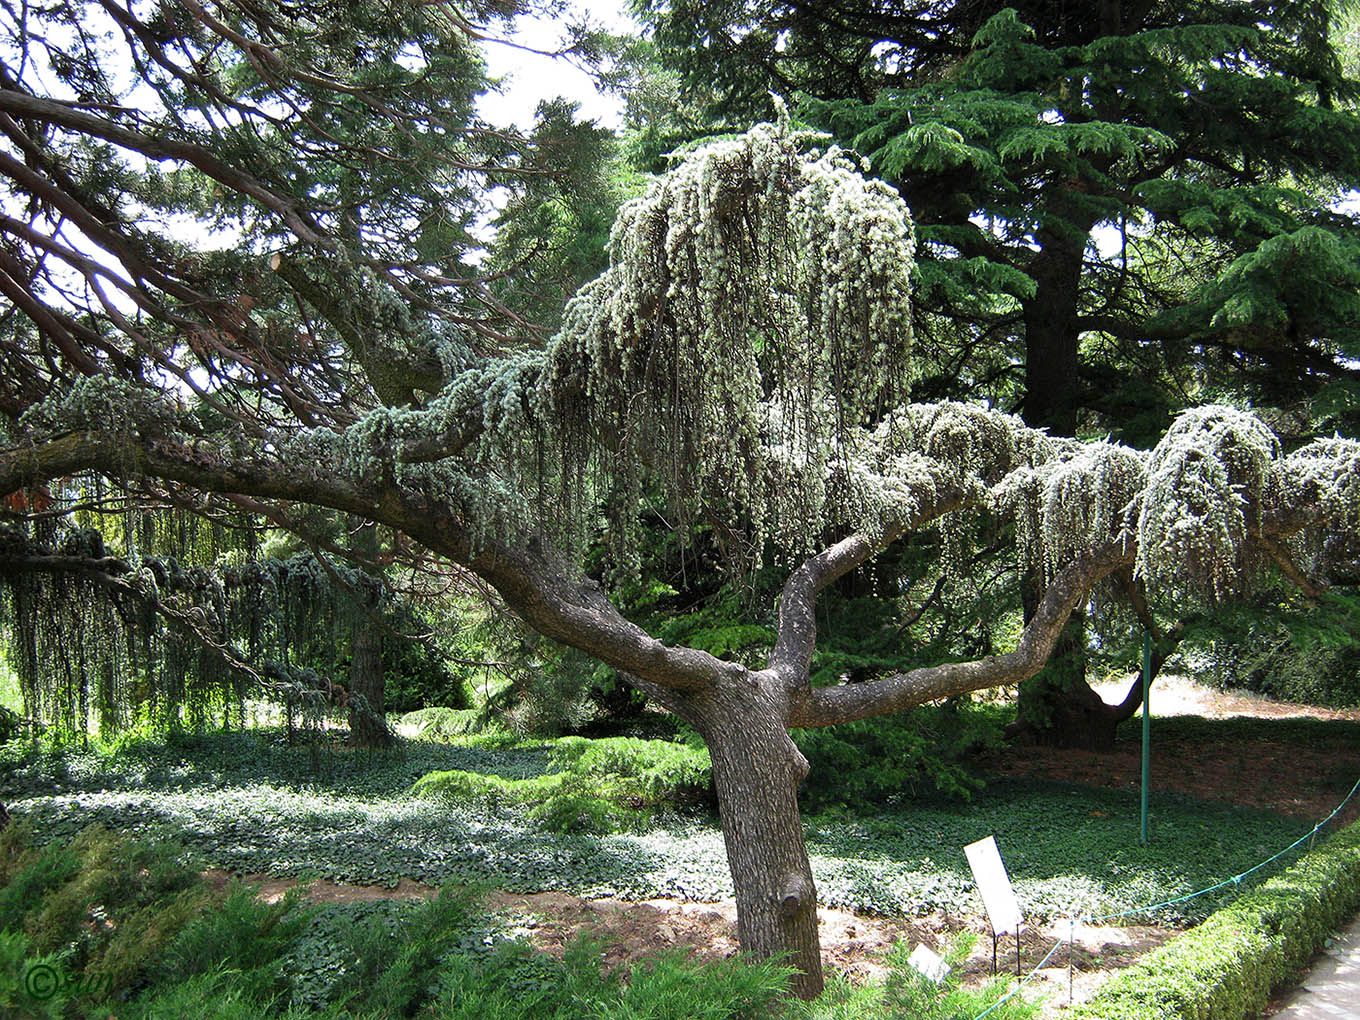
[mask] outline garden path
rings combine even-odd
[[[1275,1020],[1356,1020],[1360,1015],[1360,917],[1356,917],[1350,926],[1324,954],[1307,977],[1280,1002],[1278,1012],[1266,1013]]]

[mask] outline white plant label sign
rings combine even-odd
[[[908,965],[912,967],[926,978],[937,984],[943,981],[951,969],[942,958],[923,944],[918,944],[913,951],[908,960]]]
[[[996,935],[1018,930],[1022,920],[1021,912],[993,835],[968,845],[964,848],[992,928]]]

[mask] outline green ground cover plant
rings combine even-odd
[[[721,835],[712,818],[702,813],[630,832],[559,832],[527,806],[479,799],[414,799],[410,787],[430,772],[453,771],[505,780],[535,779],[595,761],[617,770],[621,744],[518,742],[506,736],[460,738],[464,744],[410,743],[403,754],[331,753],[317,765],[306,748],[291,747],[268,731],[220,735],[170,743],[137,742],[104,752],[8,750],[0,761],[0,797],[46,841],[69,839],[94,820],[129,834],[174,841],[205,868],[391,885],[403,877],[439,884],[496,885],[518,893],[557,890],[588,896],[676,897],[705,901],[733,895]],[[1278,815],[1164,795],[1154,801],[1156,838],[1149,847],[1139,846],[1137,792],[1008,779],[993,780],[966,805],[940,797],[872,810],[829,809],[808,819],[808,844],[819,889],[829,905],[889,915],[976,914],[980,909],[961,846],[995,833],[1029,916],[1115,912],[1186,894],[1246,869],[1299,837],[1301,824]],[[1201,918],[1225,900],[1207,897],[1158,916],[1163,922],[1184,923]],[[675,760],[695,763],[683,748]]]

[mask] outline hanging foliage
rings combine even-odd
[[[343,658],[365,599],[380,613],[390,605],[393,593],[362,570],[322,563],[312,554],[299,554],[284,560],[248,557],[248,548],[227,542],[227,529],[183,513],[145,511],[124,515],[123,529],[129,553],[121,556],[106,548],[104,536],[96,528],[65,525],[53,535],[51,524],[0,526],[0,640],[20,680],[26,715],[36,724],[63,734],[111,733],[142,720],[160,729],[244,726],[246,697],[266,697],[284,704],[289,725],[319,726],[328,708],[368,712],[362,697],[333,680],[346,667]]]
[[[837,445],[905,396],[910,374],[910,308],[904,281],[913,267],[914,240],[909,213],[888,187],[860,176],[851,157],[835,148],[804,153],[786,118],[696,150],[620,211],[611,235],[609,269],[574,297],[550,351],[532,409],[554,432],[560,491],[569,494],[588,481],[622,507],[633,507],[642,493],[642,471],[661,481],[674,511],[695,520],[703,507],[736,506],[749,517],[756,536],[773,535],[787,545],[806,545],[822,531],[828,502],[844,505],[851,493],[827,491],[828,478],[848,480]]]

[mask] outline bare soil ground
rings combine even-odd
[[[1360,751],[1316,748],[1264,741],[1210,743],[1157,738],[1155,718],[1170,715],[1196,715],[1208,718],[1243,716],[1266,718],[1306,717],[1360,721],[1360,710],[1341,711],[1274,702],[1253,695],[1205,689],[1182,677],[1159,678],[1152,690],[1153,750],[1150,761],[1152,789],[1270,810],[1311,821],[1324,817],[1335,807],[1360,771]],[[1136,743],[1121,743],[1112,753],[1033,747],[1009,747],[994,753],[983,763],[988,770],[1001,775],[1023,775],[1076,782],[1097,787],[1138,786],[1141,773],[1141,749]],[[1096,687],[1106,701],[1115,702],[1124,696],[1122,684]],[[1341,825],[1360,817],[1360,803],[1354,803],[1337,819]]]
[[[577,934],[589,934],[606,942],[605,965],[625,968],[658,951],[680,947],[702,958],[725,958],[738,951],[734,903],[694,903],[659,899],[637,902],[609,899],[587,899],[555,891],[528,895],[492,892],[487,905],[511,920],[523,935],[548,952],[559,954]],[[1203,798],[1265,808],[1314,820],[1336,806],[1338,775],[1360,775],[1360,753],[1317,750],[1270,742],[1195,744],[1159,740],[1152,762],[1153,787]],[[1100,928],[1080,926],[1075,933],[1069,972],[1069,948],[1060,948],[1033,984],[1037,992],[1046,993],[1054,1016],[1067,1003],[1070,979],[1073,1002],[1086,1001],[1112,974],[1179,933],[1174,930],[1151,926]],[[901,939],[942,950],[960,922],[938,916],[912,919],[871,917],[823,907],[819,911],[823,963],[859,981],[883,974],[882,955]],[[1008,748],[985,763],[989,769],[1003,775],[1030,775],[1100,786],[1136,785],[1139,780],[1139,748],[1122,746],[1111,754],[1036,748]],[[1152,692],[1152,715],[1192,714],[1212,718],[1233,716],[1345,718],[1360,721],[1360,709],[1346,712],[1277,703],[1254,696],[1211,691],[1178,677],[1160,677]],[[324,880],[310,884],[305,895],[316,902],[364,901],[392,897],[413,898],[433,896],[434,888],[404,879],[396,888],[343,885]],[[1069,936],[1065,922],[1058,928],[1024,930],[1021,941],[1021,965],[1026,971],[1038,963],[1058,939]],[[991,973],[991,941],[985,936],[963,968],[964,975],[981,980]],[[265,899],[276,900],[296,883],[260,875],[247,875]],[[1014,939],[1000,945],[999,970],[1015,969]],[[1122,686],[1112,685],[1101,694],[1111,703],[1124,696]],[[211,880],[224,886],[230,876],[213,871]],[[1353,820],[1360,806],[1346,813]]]

